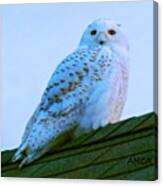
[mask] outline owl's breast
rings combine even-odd
[[[96,129],[109,123],[119,120],[122,111],[125,103],[127,90],[128,78],[128,71],[126,67],[124,66],[119,62],[113,59],[108,58],[106,64],[107,68],[103,71],[103,69],[101,69],[101,79],[95,83],[94,87],[90,93],[89,99],[86,103],[84,109],[84,111],[81,117],[80,124],[83,128],[92,128]]]
[[[117,67],[117,73],[115,73],[115,78],[113,82],[114,90],[113,94],[112,99],[109,99],[108,106],[108,107],[111,106],[110,118],[110,122],[113,123],[119,120],[121,115],[126,101],[128,85],[128,68],[125,67],[120,64],[118,64]],[[108,91],[109,93],[109,88]]]

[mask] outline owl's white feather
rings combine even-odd
[[[52,149],[54,149],[63,144],[66,143],[68,135],[71,131],[71,135],[78,135],[78,131],[88,131],[102,127],[109,123],[112,123],[119,120],[121,114],[125,103],[127,90],[128,76],[128,54],[129,48],[126,36],[124,34],[119,25],[108,19],[98,19],[88,26],[82,37],[78,48],[71,54],[66,57],[59,65],[52,76],[37,108],[27,125],[23,136],[21,144],[13,158],[13,161],[22,160],[20,167],[33,161]]]

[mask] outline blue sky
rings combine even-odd
[[[146,113],[153,110],[153,27],[152,23],[153,17],[152,11],[153,11],[152,1],[144,1],[140,2],[85,3],[37,4],[15,5],[0,6],[0,13],[2,17],[2,52],[3,98],[2,106],[3,110],[2,143],[2,149],[8,149],[17,147],[19,145],[24,128],[27,122],[37,105],[51,75],[60,61],[77,47],[81,36],[87,25],[96,19],[103,17],[110,18],[121,24],[128,37],[130,45],[130,75],[129,82],[128,97],[122,117],[122,119]]]

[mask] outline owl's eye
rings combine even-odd
[[[92,35],[96,35],[97,31],[95,30],[93,30],[89,33]]]
[[[109,29],[108,32],[108,34],[113,35],[117,34],[116,33],[116,31],[112,29]]]

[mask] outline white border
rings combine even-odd
[[[1,4],[14,4],[21,3],[19,4],[26,3],[43,3],[58,2],[95,2],[102,1],[100,2],[111,1],[128,1],[126,0],[1,0],[0,3]],[[129,0],[132,1],[142,1],[140,0]]]
[[[159,180],[151,182],[131,181],[119,181],[105,180],[107,181],[101,180],[83,180],[53,179],[41,179],[13,178],[0,178],[0,185],[3,186],[23,186],[27,186],[30,184],[37,186],[37,185],[42,186],[65,186],[69,185],[74,186],[88,185],[89,183],[89,186],[107,186],[105,185],[125,186],[127,185],[132,186],[136,184],[143,185],[163,185],[163,165],[162,161],[163,153],[163,148],[161,148],[163,140],[163,134],[162,136],[163,128],[163,118],[161,114],[163,115],[163,111],[162,107],[163,99],[162,100],[163,94],[163,86],[161,86],[161,79],[163,83],[163,64],[162,66],[163,60],[163,54],[162,50],[163,48],[162,46],[163,40],[161,36],[161,33],[163,33],[163,27],[161,23],[161,20],[163,20],[163,9],[162,11],[163,4],[163,0],[156,0],[159,4],[159,54],[158,59],[159,57],[159,91],[159,122]],[[0,0],[0,4],[29,3],[39,3],[58,2],[79,2],[80,1],[73,0]],[[93,2],[96,0],[80,0],[81,3],[82,2]],[[104,1],[102,0],[98,0],[102,2]],[[115,1],[117,0],[113,0],[111,1]],[[123,0],[118,0],[121,1]]]

